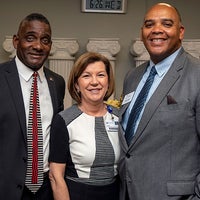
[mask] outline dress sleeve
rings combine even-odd
[[[53,119],[50,132],[50,147],[49,162],[64,163],[66,163],[69,150],[69,141],[68,132],[64,119],[60,116],[62,115],[57,114]]]

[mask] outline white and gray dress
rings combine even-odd
[[[117,165],[119,158],[120,151],[118,133],[118,110],[112,107],[103,117],[94,117],[82,112],[77,105],[74,105],[56,115],[52,123],[50,145],[50,155],[49,159],[51,162],[62,163],[66,163],[66,180],[69,190],[71,200],[95,199],[95,200],[103,198],[105,200],[117,200],[118,191],[117,170]],[[92,195],[89,194],[92,189]],[[105,192],[110,194],[103,194]],[[108,195],[108,198],[105,197]]]

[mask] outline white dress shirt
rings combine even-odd
[[[44,172],[48,171],[49,169],[48,161],[49,153],[49,148],[50,128],[53,115],[53,108],[51,98],[47,81],[44,72],[43,67],[38,70],[39,79],[38,80],[38,88],[40,105],[41,119],[42,123],[43,141],[43,145],[44,165]],[[16,55],[15,59],[16,63],[18,72],[22,91],[24,104],[26,115],[26,127],[28,127],[29,110],[30,92],[31,92],[32,78],[33,70],[29,68],[22,63]]]

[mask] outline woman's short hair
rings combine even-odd
[[[113,70],[110,62],[106,57],[99,53],[93,52],[87,52],[83,54],[76,60],[76,61],[70,73],[68,81],[68,89],[71,96],[79,105],[81,102],[81,96],[80,92],[77,91],[76,84],[78,83],[78,79],[89,64],[94,63],[100,61],[104,63],[108,77],[108,90],[104,98],[105,101],[111,96],[114,91],[115,86]]]

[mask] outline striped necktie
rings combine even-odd
[[[37,85],[38,73],[34,71],[33,76],[33,80],[31,90],[30,101],[29,110],[29,114],[28,127],[27,136],[28,156],[28,160],[26,178],[25,185],[34,193],[36,193],[42,184],[43,182],[43,141],[42,128],[40,110],[39,100],[38,89]]]
[[[157,73],[155,66],[153,66],[147,79],[135,102],[131,110],[127,125],[125,132],[125,137],[128,145],[129,145],[134,135],[136,123],[141,112],[143,108],[150,89],[153,83],[154,78]]]

